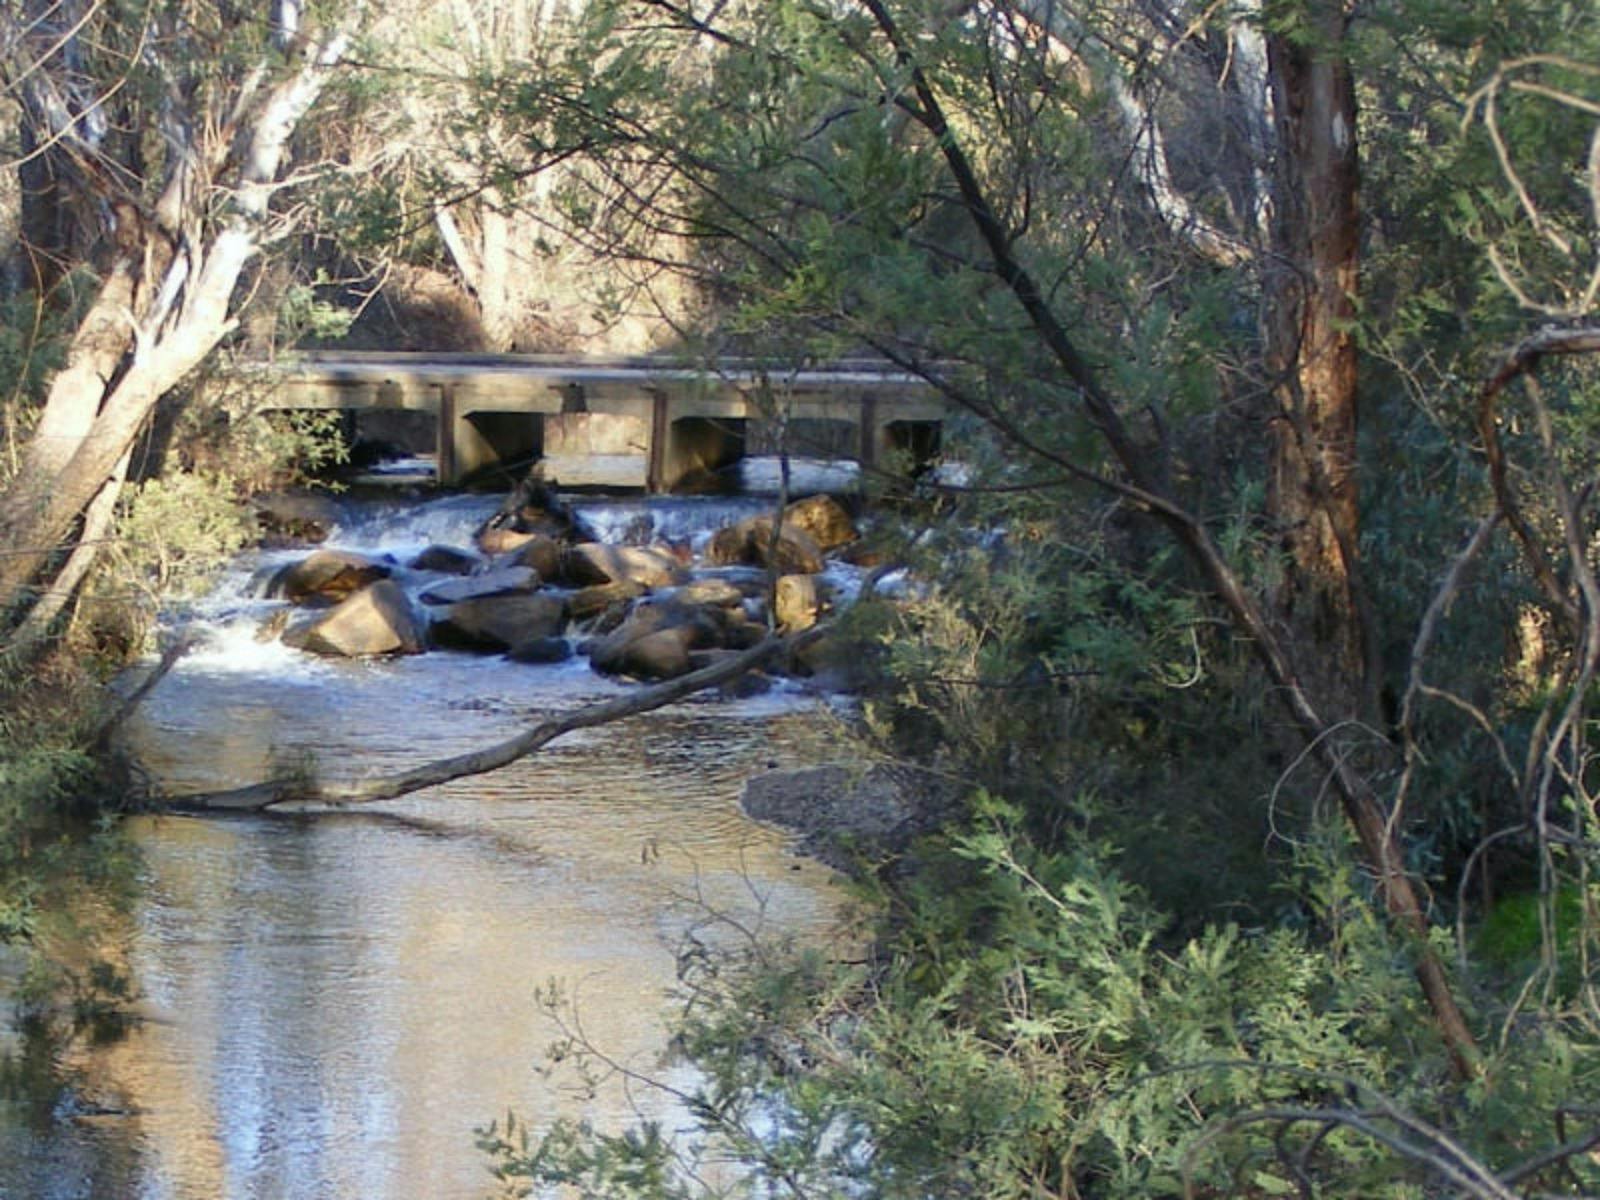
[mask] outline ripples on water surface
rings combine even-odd
[[[704,700],[572,736],[505,770],[362,809],[217,818],[147,817],[134,825],[148,868],[132,956],[147,1019],[131,1036],[82,1063],[91,1099],[129,1114],[62,1121],[0,1167],[0,1197],[450,1200],[494,1191],[471,1131],[511,1108],[536,1123],[564,1113],[620,1122],[631,1103],[615,1088],[587,1101],[554,1088],[536,1069],[556,1032],[536,1010],[534,989],[558,979],[576,999],[587,1031],[606,1051],[651,1071],[657,1067],[679,939],[710,907],[820,936],[836,901],[826,870],[784,854],[779,836],[744,819],[736,803],[743,780],[756,771],[823,760],[837,734],[827,711],[795,695],[733,703]],[[373,664],[315,661],[249,637],[260,614],[236,592],[213,602],[214,636],[151,694],[130,734],[135,750],[160,784],[175,793],[255,781],[276,761],[312,759],[331,776],[391,770],[491,743],[551,710],[614,694],[623,686],[590,674],[583,660],[546,668],[443,653]],[[482,500],[456,499],[341,540],[464,541],[458,529],[481,518]]]

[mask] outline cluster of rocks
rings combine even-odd
[[[598,672],[649,680],[673,678],[759,643],[771,625],[786,633],[811,627],[829,605],[828,589],[818,577],[830,554],[855,543],[858,533],[847,511],[831,497],[819,494],[789,505],[778,522],[767,516],[743,520],[713,534],[698,565],[683,546],[600,544],[546,488],[524,489],[476,533],[473,548],[432,545],[406,562],[339,549],[319,549],[258,581],[256,595],[288,602],[260,634],[314,654],[351,657],[421,653],[431,648],[498,654],[529,663],[556,662],[580,652]],[[398,580],[424,581],[414,601]]]

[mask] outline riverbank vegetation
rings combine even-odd
[[[742,953],[687,960],[679,1044],[706,1079],[688,1103],[703,1136],[496,1126],[484,1139],[510,1190],[565,1183],[593,1196],[705,1196],[707,1163],[731,1156],[748,1194],[928,1196],[1526,1196],[1594,1194],[1600,1077],[1591,705],[1600,644],[1593,494],[1600,359],[1600,34],[1584,4],[1119,4],[595,0],[580,6],[452,5],[473,36],[441,40],[438,56],[373,24],[359,56],[345,56],[349,30],[160,17],[152,28],[196,76],[153,75],[102,130],[82,97],[52,108],[55,54],[19,27],[8,77],[30,157],[77,206],[51,228],[52,285],[32,327],[53,332],[12,355],[0,589],[15,666],[37,681],[80,555],[116,535],[157,556],[152,595],[182,581],[162,538],[230,540],[227,528],[177,532],[161,512],[202,513],[170,479],[126,499],[129,452],[198,366],[233,345],[249,285],[357,266],[458,282],[486,346],[543,345],[565,324],[513,289],[508,238],[548,276],[579,262],[593,293],[580,344],[625,316],[688,355],[755,354],[773,371],[869,352],[923,377],[962,415],[943,431],[945,468],[878,478],[884,553],[924,582],[909,599],[851,615],[885,676],[864,700],[864,739],[963,801],[944,833],[857,872],[870,901],[868,959],[750,941]],[[335,85],[351,122],[296,130]],[[328,185],[303,209],[287,198],[299,164]],[[128,56],[107,65],[102,96],[148,63]],[[27,759],[72,777],[72,744]],[[309,234],[296,252],[263,258],[290,230]],[[217,492],[235,476],[191,452]]]

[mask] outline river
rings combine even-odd
[[[619,1124],[634,1112],[682,1121],[660,1097],[611,1083],[589,1096],[540,1071],[558,1029],[536,1001],[537,990],[556,982],[591,1040],[613,1058],[681,1083],[685,1067],[662,1058],[678,953],[691,929],[717,937],[716,917],[822,937],[838,901],[827,869],[785,853],[782,835],[747,820],[737,806],[742,782],[757,771],[821,762],[837,754],[840,725],[833,703],[787,686],[755,699],[700,698],[611,727],[581,731],[506,769],[373,807],[228,817],[144,816],[131,823],[145,873],[128,950],[141,1020],[129,1035],[106,1047],[79,1050],[67,1065],[75,1084],[46,1117],[0,1128],[0,1196],[45,1200],[268,1200],[455,1200],[494,1192],[472,1132],[511,1109],[537,1126],[563,1114]],[[372,663],[320,660],[253,638],[270,603],[248,599],[256,557],[241,561],[201,608],[205,639],[148,697],[129,730],[130,745],[159,787],[174,793],[254,782],[275,764],[310,759],[329,776],[385,771],[492,743],[539,715],[634,686],[593,675],[582,658],[544,667],[444,652]],[[461,543],[494,501],[460,496],[417,505],[387,503],[361,509],[330,543],[404,554],[432,541]],[[757,503],[666,500],[595,503],[583,514],[618,539],[694,537]]]

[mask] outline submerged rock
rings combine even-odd
[[[283,634],[282,642],[290,647],[328,656],[358,657],[422,653],[424,646],[421,625],[402,589],[391,580],[382,579],[361,590],[328,611],[290,626]]]
[[[569,642],[563,637],[552,636],[540,638],[512,647],[506,654],[506,658],[517,662],[531,664],[549,664],[567,661],[575,655]]]

